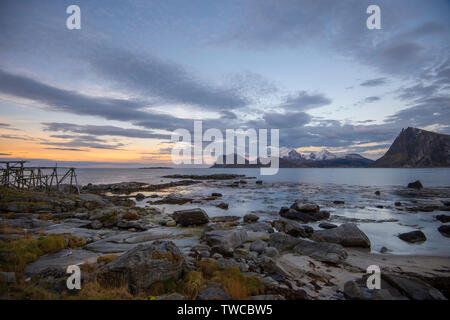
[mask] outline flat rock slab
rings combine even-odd
[[[55,253],[42,256],[36,261],[26,266],[24,273],[28,276],[38,274],[47,269],[56,269],[65,271],[68,265],[78,265],[86,263],[91,263],[95,262],[100,255],[96,253],[87,250],[81,249],[66,249]]]
[[[355,224],[351,223],[346,223],[336,228],[324,230],[315,231],[312,237],[312,239],[318,242],[325,242],[336,243],[341,245],[345,247],[355,247],[370,248],[371,244],[369,239]]]

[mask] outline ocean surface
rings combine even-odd
[[[223,193],[222,201],[229,204],[229,209],[225,210],[215,207],[216,201],[203,201],[199,203],[181,205],[154,205],[169,213],[176,210],[199,207],[205,210],[211,217],[216,216],[231,215],[242,216],[248,213],[260,215],[260,221],[272,221],[279,217],[278,212],[282,206],[289,206],[297,199],[305,199],[315,201],[322,209],[331,212],[331,222],[338,225],[348,221],[354,221],[368,236],[372,243],[372,252],[379,252],[382,247],[388,248],[391,254],[412,254],[450,256],[450,239],[443,236],[437,229],[442,224],[434,218],[437,214],[450,214],[440,211],[411,213],[404,208],[440,201],[450,201],[446,196],[437,196],[433,198],[413,198],[401,192],[409,182],[420,180],[426,188],[438,188],[448,195],[450,190],[450,168],[419,169],[349,168],[299,168],[280,169],[277,175],[261,177],[259,169],[103,169],[77,169],[78,183],[82,185],[89,183],[97,184],[135,181],[153,184],[172,181],[161,176],[176,174],[188,174],[207,175],[217,173],[232,173],[243,174],[263,181],[262,185],[255,184],[254,179],[248,179],[248,183],[238,188],[230,187],[231,181],[208,181],[195,185],[143,193],[147,195],[158,195],[158,197],[137,202],[139,206],[152,205],[147,202],[172,194],[200,199],[209,195],[213,192]],[[399,239],[397,234],[414,230],[422,230],[428,238],[424,243],[410,244]],[[337,200],[346,202],[339,205],[332,203]],[[318,223],[312,223],[311,226],[318,230]],[[403,204],[399,207],[393,204],[398,201]],[[376,195],[374,191],[380,191],[380,195]]]

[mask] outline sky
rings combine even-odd
[[[0,5],[0,159],[26,159],[41,163],[57,162],[82,166],[133,166],[170,164],[171,133],[178,128],[193,130],[193,120],[203,120],[203,127],[224,129],[275,128],[280,129],[280,144],[303,153],[315,152],[325,149],[338,154],[357,153],[372,159],[382,156],[402,129],[410,126],[450,134],[450,0],[356,0],[352,1],[318,0],[202,0],[178,1],[126,0],[65,1],[1,0]],[[66,7],[75,4],[81,8],[81,30],[68,30]],[[381,29],[367,29],[368,5],[378,5],[381,10]]]

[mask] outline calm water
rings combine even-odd
[[[161,205],[155,206],[169,213],[176,210],[199,207],[205,210],[209,216],[230,215],[242,216],[248,213],[256,213],[262,221],[273,221],[279,217],[278,213],[281,206],[289,206],[297,199],[306,199],[314,201],[324,210],[330,211],[333,223],[338,224],[344,223],[346,219],[359,219],[356,223],[368,236],[372,243],[372,252],[378,252],[384,246],[391,250],[392,254],[413,254],[450,256],[450,239],[441,235],[436,229],[442,224],[435,219],[435,215],[450,213],[437,211],[412,213],[398,210],[393,204],[397,201],[402,202],[403,206],[416,206],[415,201],[422,203],[435,200],[446,201],[450,200],[445,198],[428,199],[412,198],[399,195],[397,191],[404,188],[410,181],[421,180],[425,187],[450,188],[450,169],[409,169],[301,168],[297,169],[281,169],[276,176],[259,176],[259,169],[172,169],[168,170],[118,169],[77,169],[79,184],[95,183],[113,183],[125,181],[136,181],[150,183],[159,183],[169,181],[161,176],[172,174],[192,174],[235,173],[244,174],[264,181],[263,185],[256,185],[252,179],[243,188],[230,188],[230,181],[210,181],[187,187],[179,187],[170,189],[144,193],[148,195],[157,194],[158,198],[152,200],[175,194],[200,199],[214,192],[223,193],[222,201],[229,204],[229,210],[223,210],[214,206],[215,201],[203,201],[199,203],[182,205]],[[427,241],[420,244],[410,244],[398,239],[397,234],[420,229],[426,234]],[[345,200],[345,205],[334,205],[333,200]],[[148,199],[136,203],[140,206],[146,206]],[[311,226],[318,230],[318,223],[312,223]],[[375,195],[375,191],[381,191],[381,196]]]

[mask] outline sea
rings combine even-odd
[[[204,181],[199,184],[143,193],[158,198],[149,198],[137,202],[138,206],[154,206],[169,213],[177,210],[200,207],[205,210],[210,217],[227,215],[242,216],[249,213],[257,214],[261,221],[272,221],[279,218],[279,211],[282,206],[290,206],[297,199],[311,200],[317,203],[322,210],[330,211],[331,222],[338,225],[347,222],[354,222],[371,240],[371,251],[378,254],[383,246],[388,249],[389,254],[450,256],[450,238],[443,236],[437,229],[442,223],[436,220],[435,215],[450,213],[437,210],[430,212],[411,212],[406,209],[414,206],[450,201],[450,168],[429,168],[425,169],[391,168],[283,168],[275,175],[260,175],[260,169],[197,168],[173,169],[80,168],[76,170],[79,185],[94,184],[104,184],[134,181],[155,184],[173,181],[162,176],[175,174],[188,175],[208,175],[220,173],[229,173],[245,175],[247,183],[237,188],[231,186],[232,181]],[[171,195],[200,199],[213,193],[218,192],[224,196],[218,201],[205,201],[198,203],[179,205],[153,205],[148,202]],[[424,187],[441,190],[434,198],[417,196],[412,197],[404,192],[408,183],[419,179]],[[425,242],[413,244],[408,243],[398,238],[398,234],[420,229],[428,238]],[[214,206],[219,201],[229,204],[229,208],[224,210]],[[318,222],[308,224],[318,230]],[[262,180],[263,184],[256,184],[255,180]],[[343,204],[336,204],[335,201],[343,201]],[[401,206],[396,206],[394,202],[400,202]],[[374,193],[379,190],[379,195]]]

